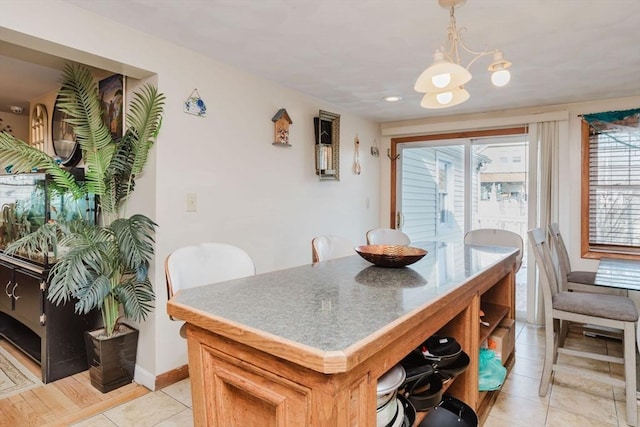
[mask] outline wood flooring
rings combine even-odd
[[[139,397],[150,392],[144,387],[133,383],[104,394],[93,387],[90,382],[88,370],[74,375],[24,392],[4,399],[0,399],[0,427],[26,427],[35,426],[40,427],[67,426]],[[37,376],[41,375],[39,366],[26,357],[9,343],[0,339],[0,345]]]

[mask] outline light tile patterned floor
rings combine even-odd
[[[544,328],[518,323],[516,333],[516,362],[498,398],[483,427],[586,427],[621,427],[626,426],[626,407],[624,397],[624,390],[562,372],[554,375],[550,390],[545,397],[538,397],[538,387],[543,364],[544,340]],[[619,341],[587,337],[578,330],[571,329],[566,343],[574,348],[583,348],[605,354],[620,355],[623,347]],[[614,376],[622,378],[621,365],[610,364],[603,362],[588,362],[578,359],[576,363],[584,364],[604,370]],[[564,354],[559,358],[568,358]]]
[[[626,411],[623,390],[593,382],[564,373],[555,375],[549,393],[544,397],[537,396],[544,348],[544,328],[518,323],[516,328],[516,363],[483,427],[619,427],[626,426]],[[79,427],[134,427],[157,426],[166,427],[175,426],[184,427],[193,425],[190,386],[188,379],[119,406],[75,425]],[[619,355],[622,350],[620,342],[583,336],[580,332],[571,331],[568,338],[572,346]],[[615,376],[622,377],[621,367],[604,363],[601,367]]]

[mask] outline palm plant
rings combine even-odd
[[[135,178],[141,174],[147,162],[149,151],[156,139],[162,120],[164,97],[154,86],[146,85],[135,94],[126,117],[127,128],[122,138],[113,139],[102,119],[98,87],[87,68],[68,64],[63,71],[63,80],[59,98],[59,108],[70,117],[67,121],[73,126],[85,165],[85,181],[78,181],[66,170],[60,167],[54,158],[5,132],[0,133],[0,165],[5,166],[12,165],[12,172],[29,172],[35,168],[45,171],[52,177],[57,190],[67,192],[77,199],[93,193],[98,201],[99,222],[95,224],[83,219],[67,222],[62,221],[50,222],[8,246],[4,253],[13,254],[20,251],[30,254],[53,252],[57,261],[49,273],[48,298],[57,305],[75,300],[75,312],[84,313],[100,308],[106,335],[111,336],[117,329],[121,314],[136,321],[143,321],[153,308],[154,292],[148,276],[148,266],[154,251],[153,234],[157,225],[141,213],[126,217],[127,201],[135,186]]]

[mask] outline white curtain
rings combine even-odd
[[[534,218],[530,218],[530,223],[547,231],[549,223],[559,222],[559,155],[560,121],[548,121],[530,124],[529,129],[530,142],[534,142],[537,147],[537,173],[538,177],[537,198],[537,207]],[[543,311],[541,290],[538,285],[535,265],[532,261],[528,277],[528,283],[535,283],[528,293],[528,298],[532,298],[534,302],[533,316],[529,316],[529,320],[537,324],[543,324]]]
[[[538,223],[540,227],[546,230],[550,224],[559,220],[559,211],[558,207],[559,203],[559,163],[558,159],[559,153],[559,123],[555,121],[553,122],[536,123],[539,152],[539,169],[540,173],[539,202],[539,214]]]

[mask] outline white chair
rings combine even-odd
[[[399,230],[387,228],[370,229],[366,234],[367,245],[397,245],[408,246],[410,243],[410,238],[406,234]]]
[[[552,254],[555,253],[558,269],[556,270],[559,275],[566,278],[567,290],[576,291],[598,293],[602,293],[627,296],[627,292],[625,290],[594,286],[596,273],[588,271],[572,271],[568,252],[561,235],[559,227],[557,223],[551,223],[548,228],[553,249]]]
[[[228,244],[212,242],[208,242],[184,247],[177,249],[167,256],[165,263],[165,273],[168,296],[169,300],[180,290],[193,287],[254,275],[255,267],[251,257],[242,249]]]
[[[333,235],[324,235],[315,237],[312,241],[312,259],[314,263],[347,256],[354,255],[356,254],[352,242],[345,238]]]
[[[513,247],[519,249],[519,253],[516,259],[516,272],[521,268],[524,245],[522,237],[518,234],[512,231],[497,229],[484,228],[468,231],[464,237],[464,243],[471,245],[497,246],[502,247]]]
[[[632,300],[624,296],[562,291],[564,287],[558,283],[557,275],[545,231],[539,227],[528,232],[529,239],[539,272],[539,280],[543,295],[545,323],[545,354],[543,370],[538,393],[542,398],[547,394],[552,372],[561,370],[611,385],[625,388],[627,415],[627,424],[637,426],[636,379],[636,365],[635,354],[636,346],[635,323],[638,319],[638,312]],[[567,322],[576,322],[623,330],[624,357],[618,357],[593,353],[587,351],[565,348],[565,331]],[[607,372],[596,372],[592,369],[558,362],[558,354],[620,364],[624,364],[624,381],[613,377]]]

